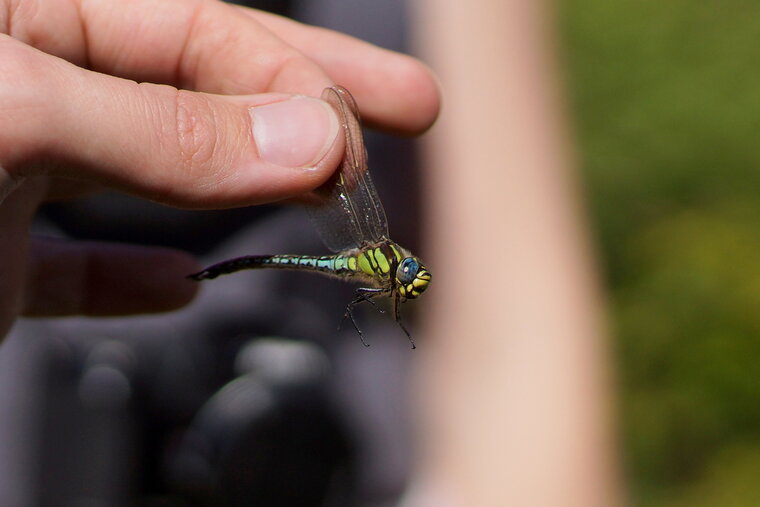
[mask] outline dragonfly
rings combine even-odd
[[[400,305],[407,300],[418,298],[431,283],[431,274],[420,259],[406,249],[389,239],[387,217],[369,173],[358,108],[351,94],[343,87],[336,85],[325,89],[321,97],[332,106],[338,115],[345,138],[345,152],[339,168],[325,184],[313,192],[307,210],[313,224],[325,244],[334,254],[321,256],[284,254],[272,255],[252,255],[235,258],[212,265],[188,277],[199,282],[242,270],[268,268],[309,271],[358,282],[367,285],[357,289],[354,297],[347,306],[342,320],[350,319],[363,344],[368,346],[354,316],[354,307],[366,301],[382,312],[372,299],[383,296],[391,299],[395,321],[405,333],[414,350],[416,345],[400,317]]]

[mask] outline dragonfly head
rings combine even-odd
[[[398,266],[396,273],[396,283],[399,293],[406,299],[413,299],[419,296],[424,292],[431,280],[431,274],[423,265],[419,259],[415,257],[406,257],[401,260]]]

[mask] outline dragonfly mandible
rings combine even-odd
[[[399,307],[405,300],[417,298],[425,291],[431,280],[431,274],[419,258],[389,239],[386,215],[369,173],[358,109],[352,96],[345,88],[336,85],[325,89],[321,98],[333,106],[339,117],[345,136],[345,153],[339,169],[333,175],[330,180],[314,192],[315,198],[307,207],[312,222],[326,246],[336,254],[319,256],[282,254],[245,256],[220,262],[188,277],[194,280],[204,280],[246,269],[274,268],[311,271],[364,283],[368,286],[358,288],[355,297],[348,303],[343,319],[349,318],[364,345],[368,346],[353,314],[354,306],[366,301],[377,307],[372,298],[383,296],[391,298],[395,320],[405,333],[414,349],[415,344],[409,332],[401,321]]]

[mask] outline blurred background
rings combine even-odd
[[[748,506],[760,504],[760,323],[760,142],[760,76],[755,43],[760,35],[760,4],[740,1],[712,2],[568,0],[558,3],[561,52],[581,171],[609,298],[626,475],[634,506]]]
[[[756,45],[760,35],[760,5],[740,0],[722,2],[565,0],[552,4],[561,89],[609,315],[613,393],[626,493],[632,505],[653,507],[760,506],[760,282],[760,142],[760,74]],[[421,347],[411,356],[406,339],[386,316],[360,314],[372,347],[365,351],[352,330],[334,331],[352,288],[306,275],[261,273],[233,276],[209,285],[194,306],[177,314],[123,319],[62,319],[19,322],[0,353],[0,505],[10,505],[396,505],[413,477],[415,448],[408,398],[414,363],[440,345],[418,334],[413,308],[403,308]],[[44,234],[177,246],[211,262],[241,254],[323,252],[308,222],[296,211],[271,207],[208,213],[172,211],[112,194],[44,209],[36,226]],[[403,1],[272,0],[247,3],[344,32],[394,50],[410,51],[415,25]],[[421,204],[416,155],[410,142],[375,133],[367,137],[371,168],[389,215],[394,240],[435,259],[419,221]],[[445,273],[431,265],[436,281],[431,292],[444,286]],[[395,185],[402,172],[408,185]],[[424,169],[434,179],[436,167]]]

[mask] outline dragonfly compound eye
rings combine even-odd
[[[420,266],[417,260],[413,257],[407,257],[402,260],[397,269],[397,279],[400,284],[405,286],[413,282],[419,270]]]

